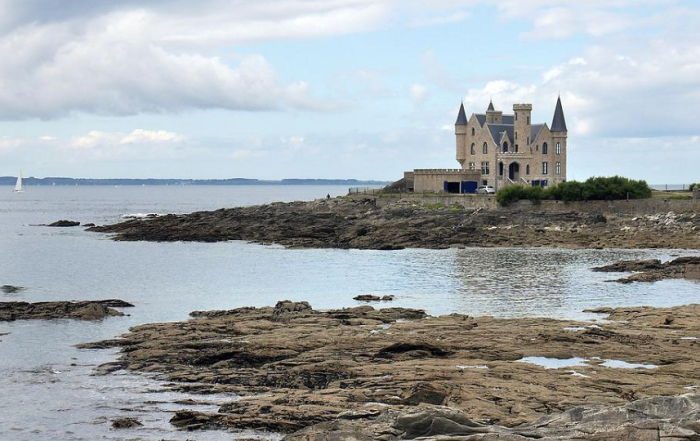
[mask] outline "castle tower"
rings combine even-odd
[[[463,169],[467,157],[467,148],[466,146],[467,142],[466,138],[467,134],[467,125],[468,123],[463,103],[461,103],[457,119],[455,123],[456,147],[456,158]]]
[[[503,124],[502,111],[495,111],[492,101],[490,101],[489,105],[486,112],[486,124]]]
[[[514,152],[530,152],[531,136],[531,120],[532,104],[513,104],[514,118]]]
[[[551,128],[552,136],[552,140],[554,144],[554,159],[555,175],[560,177],[557,183],[566,180],[567,136],[567,128],[563,110],[560,97],[558,97],[552,122]]]

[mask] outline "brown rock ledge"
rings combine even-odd
[[[113,308],[132,307],[132,304],[120,300],[112,299],[107,300],[87,301],[66,301],[40,302],[32,303],[19,301],[11,302],[0,302],[0,321],[6,321],[36,319],[48,319],[65,318],[89,320],[101,319],[110,316],[123,316],[123,313]]]
[[[671,261],[662,263],[659,259],[622,261],[609,265],[600,267],[592,268],[592,271],[605,272],[636,272],[628,277],[617,279],[612,281],[621,283],[644,282],[653,282],[665,279],[677,278],[681,278],[693,280],[700,280],[700,256],[688,256],[686,257],[679,257]]]
[[[483,246],[514,247],[609,248],[669,248],[700,249],[700,217],[693,213],[640,216],[624,215],[604,215],[598,212],[565,212],[525,209],[516,207],[493,210],[438,206],[402,201],[382,207],[375,206],[370,199],[362,200],[336,198],[309,202],[275,203],[257,206],[232,208],[181,215],[169,215],[148,219],[134,219],[112,225],[91,227],[89,231],[113,233],[116,240],[173,241],[194,241],[209,242],[239,240],[301,248],[348,248],[390,250],[404,248],[436,248]]]
[[[184,409],[174,416],[172,423],[184,428],[262,428],[289,433],[318,423],[329,424],[340,419],[372,419],[389,412],[407,412],[426,405],[448,406],[477,424],[495,424],[510,427],[587,404],[621,406],[641,398],[682,395],[700,384],[700,355],[696,338],[700,336],[700,304],[669,308],[607,308],[610,320],[596,324],[543,318],[501,319],[454,314],[430,318],[419,310],[396,308],[375,309],[370,306],[317,312],[306,303],[283,302],[277,306],[191,313],[196,318],[183,322],[149,324],[135,327],[121,339],[82,345],[88,347],[122,346],[120,360],[100,367],[101,374],[121,369],[151,374],[173,390],[203,393],[235,393],[241,398],[222,405],[217,414],[205,414]],[[548,369],[519,360],[524,357],[581,358],[587,361],[575,367]],[[610,368],[605,360],[641,364],[641,368]],[[381,439],[394,440],[399,433]]]

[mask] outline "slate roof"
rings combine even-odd
[[[534,142],[540,132],[545,125],[546,124],[534,124],[532,125],[531,126],[531,134],[530,138],[531,142]]]
[[[514,140],[514,126],[506,124],[489,124],[488,128],[495,143],[500,144],[501,136],[501,132],[506,132],[511,142]]]
[[[455,123],[455,125],[467,125],[468,123],[463,103],[460,106],[460,107],[457,119]]]
[[[551,128],[551,132],[566,132],[567,130],[565,119],[561,102],[560,97],[558,97],[553,118]]]
[[[491,99],[488,107],[487,110],[488,111],[493,111],[495,110]]]

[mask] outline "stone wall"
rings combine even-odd
[[[479,182],[480,174],[478,171],[457,169],[417,169],[413,171],[413,179],[414,191],[418,193],[429,192],[440,193],[444,191],[444,181],[459,183],[463,181],[472,181]]]
[[[505,212],[515,209],[536,211],[563,212],[573,211],[582,212],[599,212],[605,214],[627,214],[640,215],[671,212],[678,213],[700,213],[700,200],[696,199],[690,200],[675,200],[651,199],[612,201],[584,201],[567,203],[559,201],[542,201],[538,206],[528,201],[521,201],[506,207],[499,207],[493,195],[475,195],[471,194],[463,195],[425,195],[408,193],[395,197],[377,197],[377,206],[384,206],[399,202],[412,201],[423,204],[433,204],[438,203],[448,206],[456,204],[469,209],[497,209]]]

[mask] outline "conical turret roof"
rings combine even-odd
[[[495,109],[493,105],[492,100],[490,100],[489,107],[488,105],[487,111],[494,111]]]
[[[567,129],[565,119],[561,102],[560,97],[558,97],[553,118],[551,128],[550,130],[553,132],[567,132]]]
[[[468,123],[466,116],[465,110],[463,104],[464,103],[461,103],[457,119],[455,123],[455,125],[467,125]]]

